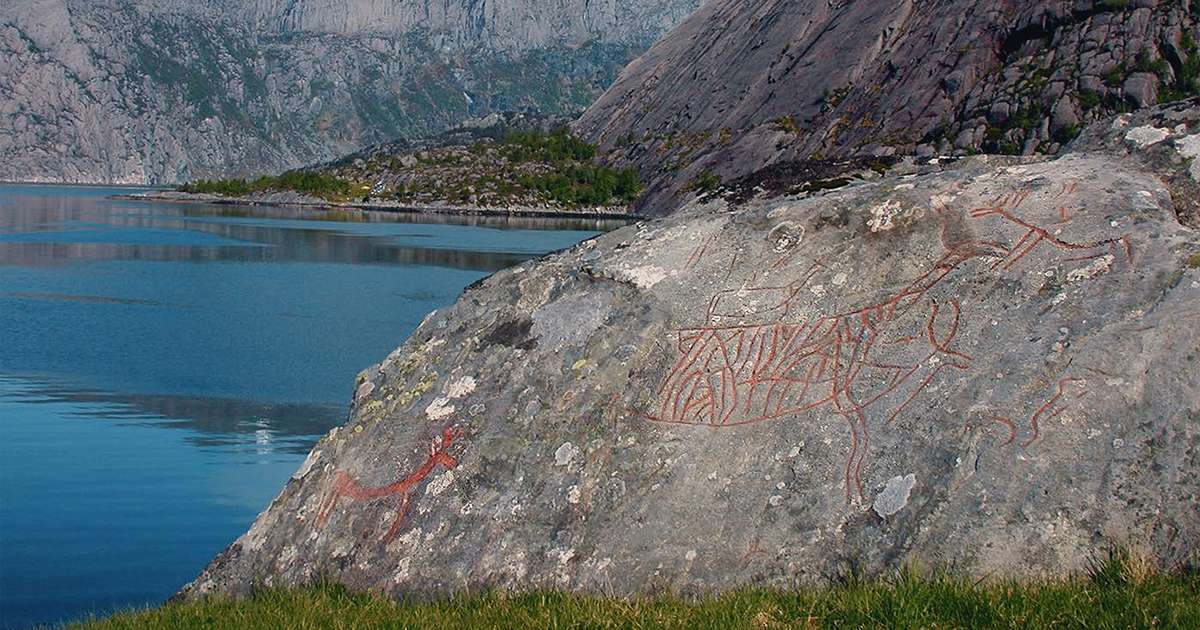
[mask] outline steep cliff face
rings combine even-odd
[[[657,183],[642,205],[649,212],[665,212],[682,183],[705,171],[730,179],[777,161],[858,154],[930,153],[1055,153],[1086,123],[1125,110],[1196,94],[1200,63],[1197,11],[1189,1],[1094,2],[1090,0],[903,0],[885,3],[814,0],[712,0],[635,61],[576,124],[584,137],[614,151],[614,161],[635,164]]]
[[[194,3],[171,0],[17,0],[0,9],[0,174],[0,180],[151,183],[276,171],[329,159],[375,142],[435,132],[466,118],[501,110],[530,110],[574,114],[590,103],[628,61],[699,0],[661,0],[635,3],[625,8],[578,0],[550,3],[411,2],[243,3],[221,0]],[[522,30],[514,16],[537,14]]]
[[[558,43],[598,42],[648,45],[694,10],[700,4],[694,0],[665,0],[653,3],[604,0],[540,2],[536,0],[469,0],[461,2],[430,2],[426,0],[260,0],[252,3],[234,2],[230,9],[241,10],[265,28],[279,32],[358,33],[391,34],[422,30],[430,37],[431,44],[440,49],[469,50],[482,45],[491,50],[513,52]]]

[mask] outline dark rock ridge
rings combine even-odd
[[[268,509],[180,595],[245,594],[256,584],[296,584],[322,577],[389,594],[442,594],[477,588],[558,588],[621,595],[667,590],[693,592],[820,581],[855,566],[873,575],[913,561],[979,578],[1059,576],[1079,571],[1106,544],[1125,544],[1165,568],[1195,561],[1200,539],[1200,237],[1176,219],[1181,197],[1192,203],[1200,151],[1200,101],[1123,116],[1086,132],[1084,139],[1105,152],[1070,152],[1058,158],[978,156],[920,168],[906,161],[880,180],[732,205],[719,198],[691,203],[667,218],[622,228],[546,258],[504,270],[468,288],[455,305],[431,313],[405,344],[357,377],[349,421],[320,441]]]
[[[331,159],[370,144],[435,133],[463,120],[497,111],[532,110],[576,116],[614,79],[619,69],[698,5],[700,0],[642,0],[624,3],[577,0],[561,2],[453,1],[434,3],[403,0],[329,2],[202,0],[13,0],[0,7],[0,180],[96,183],[160,183],[271,173]]]
[[[1200,36],[1195,5],[1189,1],[1095,2],[1091,0],[957,0],[880,2],[813,0],[713,0],[702,7],[627,67],[575,126],[584,138],[611,151],[613,162],[637,165],[645,177],[656,180],[640,206],[647,214],[669,210],[682,185],[705,171],[731,180],[778,160],[897,154],[943,155],[975,153],[1054,154],[1087,123],[1121,111],[1200,94]]]

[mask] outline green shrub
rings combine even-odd
[[[1095,108],[1100,104],[1100,97],[1098,93],[1094,92],[1086,92],[1079,95],[1079,101],[1082,108],[1085,112]]]
[[[685,194],[689,192],[697,191],[703,194],[708,194],[717,190],[723,182],[722,177],[706,170],[699,173],[686,183],[679,190],[680,194]]]
[[[309,171],[292,171],[276,177],[262,176],[250,182],[241,179],[211,180],[202,180],[176,186],[176,190],[183,192],[216,194],[235,197],[268,190],[292,190],[306,194],[328,198],[334,196],[343,196],[349,194],[351,187],[350,183],[333,176]]]

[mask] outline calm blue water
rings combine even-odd
[[[198,573],[205,563],[247,529],[323,433],[344,422],[355,375],[402,343],[430,310],[452,303],[464,286],[496,270],[579,241],[613,225],[538,221],[403,222],[393,215],[361,213],[329,215],[278,210],[112,201],[106,196],[128,190],[0,185],[0,627],[18,628],[162,602]]]

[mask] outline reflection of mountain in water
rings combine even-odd
[[[181,205],[180,209],[188,216],[205,216],[229,218],[269,218],[331,222],[338,223],[406,223],[482,227],[500,230],[552,230],[594,232],[608,232],[627,225],[629,221],[617,219],[515,216],[503,215],[438,213],[401,209],[394,211],[365,210],[358,208],[346,208],[331,210],[319,210],[303,208],[287,208],[268,206],[207,205]]]
[[[73,389],[62,385],[19,378],[0,377],[18,385],[15,392],[6,392],[15,400],[26,403],[70,403],[84,409],[80,415],[114,419],[141,426],[188,429],[196,433],[184,439],[201,447],[236,449],[249,445],[256,450],[304,455],[330,429],[344,422],[347,410],[342,406],[298,403],[274,404],[235,399],[153,394],[118,393],[92,389]]]
[[[0,230],[0,265],[57,266],[67,261],[102,260],[131,260],[161,262],[253,262],[427,265],[491,273],[575,242],[587,234],[618,228],[622,223],[613,221],[488,217],[417,216],[365,211],[327,213],[259,208],[220,208],[174,204],[121,204],[80,198],[30,195],[22,198],[22,203],[5,209],[6,222],[19,229]],[[437,227],[441,225],[487,230],[473,238],[449,227],[445,232]],[[578,232],[579,237],[563,239],[561,231]]]
[[[135,260],[153,262],[334,262],[357,264],[387,264],[428,265],[491,273],[536,257],[532,254],[480,252],[444,249],[397,246],[375,246],[360,237],[338,239],[335,233],[315,232],[306,244],[285,245],[278,249],[257,247],[119,245],[104,243],[0,243],[0,265],[47,266],[63,265],[65,260]],[[335,250],[339,257],[335,259],[328,258],[329,250]]]

